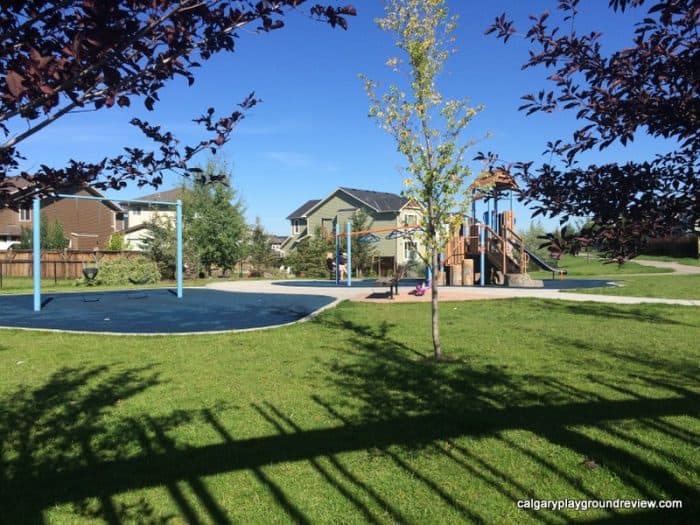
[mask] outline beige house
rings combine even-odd
[[[286,253],[294,249],[302,240],[319,232],[333,235],[337,224],[344,233],[347,223],[352,221],[353,214],[362,209],[369,217],[369,229],[385,230],[376,233],[378,240],[375,245],[377,252],[381,259],[381,266],[384,268],[406,263],[412,256],[412,252],[422,249],[417,239],[413,239],[390,233],[400,226],[420,224],[422,217],[421,208],[415,203],[397,194],[350,188],[340,187],[323,199],[309,200],[287,216],[291,229],[290,235],[282,244],[281,249]]]
[[[147,224],[155,220],[166,221],[175,224],[176,216],[175,206],[168,205],[146,204],[124,202],[120,205],[125,209],[125,222],[124,229],[119,232],[124,235],[124,240],[128,249],[139,251],[144,249],[143,242],[151,235]],[[135,200],[162,202],[175,202],[182,197],[184,189],[180,188],[175,188],[135,198]]]

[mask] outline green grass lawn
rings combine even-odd
[[[640,274],[669,273],[670,271],[666,269],[652,267],[640,265],[632,261],[626,263],[622,265],[615,263],[604,263],[597,256],[592,254],[588,256],[583,254],[579,256],[566,255],[561,258],[558,264],[559,267],[567,270],[567,277],[614,277],[631,274]],[[534,278],[539,279],[552,278],[552,273],[545,271],[536,271],[529,274]]]
[[[615,287],[576,289],[565,290],[569,292],[574,292],[609,295],[662,298],[683,299],[700,300],[700,274],[695,275],[637,276],[631,276],[614,279],[619,286]]]
[[[655,305],[625,306],[531,300],[442,303],[443,347],[457,361],[437,365],[430,360],[429,304],[342,304],[310,322],[268,331],[182,337],[119,337],[0,331],[0,521],[8,523],[348,523],[565,523],[573,521],[616,523],[690,523],[700,510],[700,365],[697,342],[700,337],[700,317],[696,308]],[[517,499],[683,499],[683,511],[593,510],[524,511],[516,508]]]

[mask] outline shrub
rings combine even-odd
[[[159,282],[161,278],[160,272],[156,263],[144,257],[136,257],[132,258],[119,258],[100,262],[98,278],[102,284],[111,285],[126,285],[130,284],[130,279],[137,282],[147,284],[154,284]]]
[[[123,234],[117,233],[111,234],[111,236],[109,241],[105,247],[105,250],[112,251],[123,251],[127,249],[127,243],[125,242],[125,238]]]

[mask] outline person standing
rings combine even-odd
[[[347,253],[343,252],[340,257],[338,263],[338,267],[340,274],[340,280],[344,280],[346,278],[347,272]]]

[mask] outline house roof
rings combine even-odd
[[[279,244],[283,243],[286,240],[287,236],[269,235],[268,238],[270,242],[271,243],[275,244]]]
[[[134,226],[129,227],[118,231],[115,233],[122,234],[127,234],[136,232],[142,230],[146,230],[150,231],[150,226],[146,223],[141,223]]]
[[[316,205],[321,202],[321,199],[314,199],[306,202],[301,206],[295,210],[286,217],[287,220],[301,218],[305,217],[307,212]]]
[[[3,182],[3,186],[16,188],[9,193],[16,194],[15,202],[19,202],[23,199],[28,199],[32,196],[38,194],[37,187],[32,187],[30,181],[22,177],[16,176],[11,177],[6,177]],[[102,203],[109,208],[116,212],[122,212],[123,210],[120,206],[93,187],[88,185],[78,185],[71,187],[57,190],[56,193],[74,194],[84,190],[92,196],[104,199]],[[51,194],[45,196],[51,198]]]
[[[135,198],[135,200],[144,200],[162,202],[174,202],[179,199],[181,199],[185,191],[183,188],[172,188],[174,189],[166,190],[147,195]]]
[[[350,195],[356,199],[362,202],[377,212],[396,212],[401,210],[409,201],[408,199],[399,195],[392,193],[372,191],[352,188],[341,187],[338,189]]]

